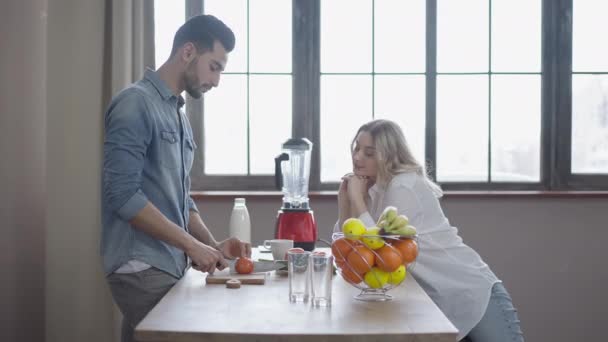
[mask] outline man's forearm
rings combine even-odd
[[[194,211],[190,211],[190,214],[188,228],[191,235],[195,238],[203,243],[218,249],[218,243],[204,223],[202,219],[198,213]]]
[[[150,202],[149,202],[128,222],[137,229],[144,232],[157,239],[161,240],[178,248],[187,253],[187,251],[193,246],[193,237],[180,227],[168,219]]]

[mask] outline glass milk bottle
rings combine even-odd
[[[229,233],[231,237],[233,236],[245,242],[251,242],[251,227],[249,214],[245,202],[245,198],[235,198],[234,202],[234,206],[230,217],[229,226]]]

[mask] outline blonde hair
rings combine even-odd
[[[377,182],[383,186],[387,186],[395,175],[402,173],[414,172],[419,175],[422,176],[437,197],[442,197],[442,191],[440,187],[430,179],[423,165],[416,160],[411,151],[401,128],[393,121],[381,119],[377,119],[369,122],[361,126],[357,132],[351,144],[351,154],[354,150],[357,138],[361,132],[365,132],[369,133],[375,146],[376,152],[375,157],[377,162],[378,168]]]

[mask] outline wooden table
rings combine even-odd
[[[395,298],[386,302],[363,302],[353,299],[360,291],[336,275],[333,280],[332,306],[328,308],[317,308],[308,303],[291,303],[288,298],[288,278],[269,272],[265,285],[244,285],[239,289],[229,289],[224,285],[205,285],[206,274],[191,268],[134,330],[137,341],[220,341],[224,342],[239,341],[287,341],[291,342],[358,341],[440,342],[456,341],[457,330],[436,306],[411,275],[398,287],[388,292]]]

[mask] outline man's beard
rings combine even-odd
[[[198,99],[202,97],[202,93],[201,89],[200,82],[196,73],[198,59],[194,59],[188,66],[184,74],[185,91],[193,98]]]

